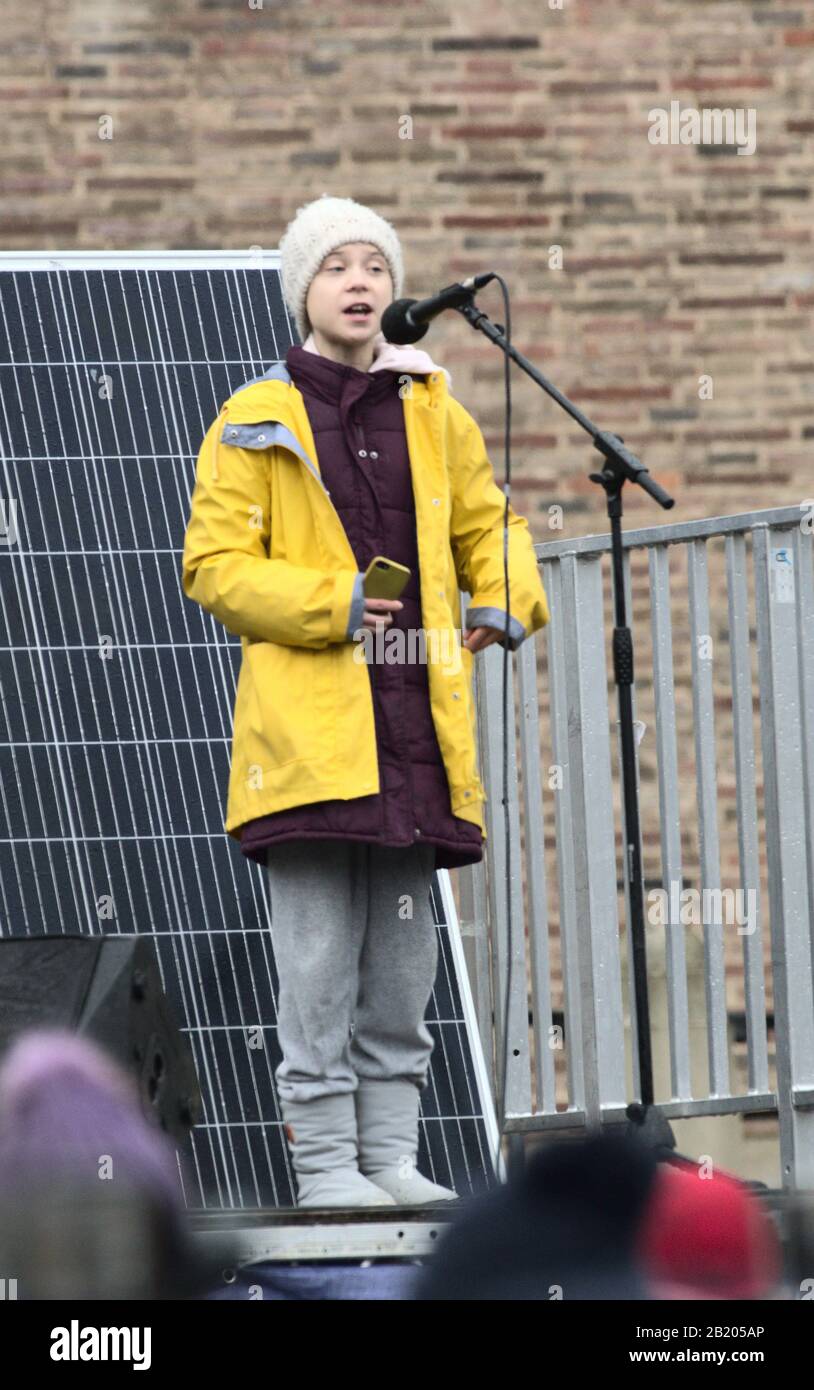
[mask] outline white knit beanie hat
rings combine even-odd
[[[339,198],[323,193],[320,197],[302,206],[287,227],[280,241],[282,287],[285,299],[290,311],[294,314],[300,339],[304,342],[312,329],[304,307],[309,287],[324,258],[333,250],[346,243],[368,242],[378,247],[387,261],[393,282],[393,299],[401,297],[404,276],[401,246],[397,234],[391,224],[374,211],[350,198]]]

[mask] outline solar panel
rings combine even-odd
[[[284,356],[292,338],[280,287],[278,254],[192,252],[0,253],[0,554],[2,641],[0,648],[0,931],[5,935],[141,933],[154,941],[165,990],[191,1046],[202,1090],[204,1111],[185,1151],[188,1207],[221,1209],[292,1206],[296,1191],[275,1092],[277,977],[271,944],[268,880],[263,867],[245,860],[223,825],[240,642],[180,589],[181,558],[199,443],[231,392]],[[432,902],[439,935],[439,967],[426,1021],[435,1043],[423,1105],[419,1165],[429,1177],[468,1196],[492,1185],[496,1127],[448,873],[433,879]]]

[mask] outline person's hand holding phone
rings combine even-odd
[[[364,616],[362,625],[375,631],[378,628],[387,628],[393,623],[393,613],[403,608],[403,602],[399,600],[376,598],[369,598],[366,595]]]

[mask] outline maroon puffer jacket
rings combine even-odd
[[[423,662],[391,663],[375,660],[375,643],[367,666],[372,687],[381,791],[375,795],[310,803],[254,819],[241,827],[241,853],[265,865],[265,846],[283,840],[339,838],[404,848],[419,841],[436,845],[436,868],[452,868],[481,861],[484,841],[479,827],[452,814],[446,772],[432,719],[427,668]],[[422,624],[414,500],[398,373],[388,370],[365,372],[295,346],[288,348],[286,363],[294,383],[302,393],[315,440],[320,472],[347,534],[361,572],[377,554],[409,567],[412,576],[401,596],[404,607],[394,613],[392,627],[420,629]]]

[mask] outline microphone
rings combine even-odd
[[[391,303],[384,311],[380,327],[387,341],[397,345],[405,345],[415,343],[425,335],[431,321],[438,315],[448,309],[456,308],[470,301],[473,291],[477,291],[496,277],[494,273],[484,273],[453,284],[441,290],[437,295],[421,301],[408,298],[402,298]]]

